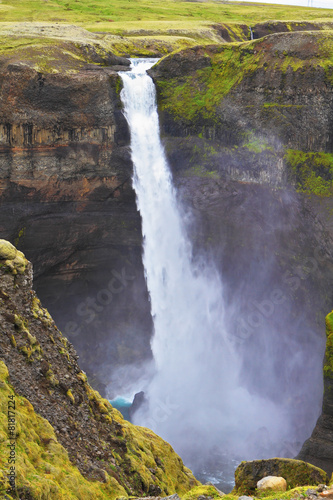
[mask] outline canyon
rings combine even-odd
[[[225,25],[214,27],[223,40],[219,44],[190,47],[163,58],[150,72],[156,86],[162,138],[196,258],[210,256],[222,276],[232,339],[243,360],[242,378],[252,393],[283,404],[292,417],[293,439],[281,445],[280,454],[294,457],[310,435],[320,413],[322,398],[322,361],[325,349],[324,318],[332,306],[332,202],[332,37],[329,23],[275,23],[253,25],[254,41],[247,41],[249,26],[237,31],[238,45]],[[45,63],[42,49],[15,50],[0,57],[0,236],[14,243],[34,265],[34,287],[62,332],[75,347],[92,386],[110,399],[122,391],[141,391],[140,379],[151,359],[152,318],[142,262],[142,229],[133,189],[128,127],[122,112],[120,70],[129,69],[127,54],[116,55],[94,35],[94,40],[81,45],[67,40],[55,41]],[[310,440],[303,447],[299,458],[333,472],[333,441],[329,440],[332,414],[330,373],[325,373],[324,411]],[[249,458],[268,457],[271,448],[249,443]],[[149,55],[163,55],[154,49]]]

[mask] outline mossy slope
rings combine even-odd
[[[333,311],[327,315],[326,320],[326,338],[327,336],[326,345],[325,357],[324,370],[324,374],[325,378],[333,380]]]
[[[95,64],[106,66],[126,64],[125,60],[117,57],[113,38],[108,40],[99,35],[90,33],[85,30],[75,26],[37,23],[0,23],[0,57],[2,61],[9,63],[16,63],[21,65],[27,65],[42,73],[75,73],[89,64]]]
[[[15,396],[17,409],[16,413],[18,434],[17,447],[17,494],[24,488],[28,497],[33,499],[52,498],[112,498],[119,496],[169,495],[174,493],[183,494],[200,484],[186,467],[170,445],[148,429],[136,426],[124,420],[120,413],[105,399],[89,385],[86,375],[78,367],[76,354],[72,346],[56,327],[50,315],[42,306],[31,288],[32,278],[31,265],[27,260],[25,268],[15,273],[16,248],[8,242],[0,240],[0,319],[1,327],[0,346],[2,363],[0,367],[1,427],[0,431],[2,452],[0,456],[0,466],[5,477],[6,469],[8,436],[6,432],[8,395]],[[7,368],[9,373],[11,386],[9,386]]]
[[[208,121],[216,123],[219,119],[219,106],[230,91],[240,85],[245,78],[251,78],[262,69],[267,75],[279,73],[284,74],[288,71],[303,71],[308,68],[319,66],[326,71],[328,81],[333,82],[332,64],[333,58],[333,31],[293,33],[270,35],[258,40],[236,44],[228,44],[218,47],[211,46],[187,50],[164,59],[154,68],[153,75],[157,84],[161,110],[169,113],[177,119],[181,120],[185,123],[191,124]],[[262,104],[267,108],[272,107],[286,106],[283,102],[271,102],[267,101]],[[185,65],[185,59],[194,62],[189,71],[180,71]],[[196,57],[200,56],[201,63],[199,67],[193,56],[195,50]],[[176,66],[177,58],[179,62],[177,74],[172,68]]]
[[[15,441],[16,445],[15,466],[17,495],[21,496],[29,494],[31,499],[51,498],[55,500],[75,499],[79,498],[83,500],[94,498],[98,499],[115,498],[121,496],[127,496],[125,491],[115,479],[107,475],[105,483],[88,481],[82,476],[77,468],[71,464],[67,452],[58,441],[53,428],[48,421],[36,414],[33,407],[28,400],[18,395],[8,382],[9,375],[6,365],[0,360],[0,467],[1,471],[0,482],[0,491],[3,495],[7,489],[10,498],[16,498],[16,493],[10,494],[11,489],[7,476],[10,467],[8,463],[9,453],[8,445],[10,437],[8,429],[8,421],[7,414],[9,401],[13,401],[15,405]]]
[[[307,152],[295,150],[287,150],[284,158],[290,171],[290,180],[295,183],[298,191],[299,192],[307,194],[314,194],[323,197],[328,197],[333,195],[333,153],[313,152]]]
[[[299,192],[329,197],[332,193],[332,158],[333,144],[331,135],[330,114],[333,83],[333,31],[320,31],[277,33],[249,42],[190,48],[162,59],[151,71],[157,87],[159,107],[163,134],[177,142],[177,150],[183,152],[188,165],[192,158],[198,158],[191,167],[219,171],[223,175],[238,171],[240,165],[250,171],[250,175],[232,174],[235,180],[262,182],[264,178],[274,185],[283,185],[288,181],[294,184]],[[263,171],[265,162],[269,168]],[[189,141],[193,143],[191,152]]]

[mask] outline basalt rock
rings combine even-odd
[[[284,33],[304,31],[316,31],[332,29],[333,27],[333,23],[327,22],[328,23],[314,22],[296,22],[270,21],[258,23],[253,26],[252,27],[253,38],[256,39],[269,35],[276,33]]]
[[[93,56],[83,58],[78,67],[73,63],[70,73],[64,61],[59,57],[56,72],[40,72],[32,68],[29,61],[3,61],[0,71],[0,199],[1,206],[0,235],[19,246],[34,263],[36,287],[58,322],[59,326],[76,345],[82,358],[82,362],[95,386],[106,392],[100,384],[109,382],[111,372],[123,364],[141,361],[150,356],[149,338],[151,330],[151,321],[141,259],[141,223],[131,185],[132,166],[129,149],[129,134],[120,99],[121,81],[116,71],[102,66],[84,66]],[[114,61],[126,68],[130,61],[115,57]],[[102,375],[99,367],[105,365],[106,373]],[[111,332],[105,328],[105,324],[112,324]],[[135,316],[136,339],[133,338]]]

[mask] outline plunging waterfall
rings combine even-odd
[[[133,60],[131,72],[121,73],[124,87],[121,94],[124,106],[124,112],[130,128],[132,157],[134,167],[133,184],[137,198],[137,205],[142,218],[143,246],[143,260],[154,325],[152,348],[155,364],[155,370],[148,385],[143,388],[148,402],[136,414],[135,423],[149,427],[168,440],[191,466],[195,457],[207,455],[218,448],[244,459],[247,446],[257,439],[262,442],[282,442],[290,430],[288,421],[282,409],[272,402],[250,393],[239,383],[240,360],[227,331],[221,279],[212,264],[205,259],[195,259],[186,232],[184,212],[178,202],[169,168],[160,139],[159,125],[154,84],[145,71],[154,64],[155,60]]]

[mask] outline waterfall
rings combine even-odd
[[[205,258],[194,258],[191,245],[186,233],[184,210],[178,202],[169,168],[161,142],[154,84],[146,72],[156,60],[132,60],[131,72],[122,72],[123,88],[121,95],[124,106],[124,112],[130,128],[132,157],[134,168],[133,183],[142,220],[143,244],[143,260],[154,325],[152,348],[156,368],[144,390],[149,403],[136,413],[135,423],[151,428],[172,444],[189,465],[193,465],[195,456],[208,456],[215,447],[245,457],[245,451],[256,439],[262,442],[281,442],[289,432],[288,422],[282,410],[275,404],[247,391],[239,382],[240,358],[228,334],[222,284],[214,265]]]
[[[250,39],[253,40],[254,40],[254,37],[252,28],[250,26],[249,30],[250,28]]]

